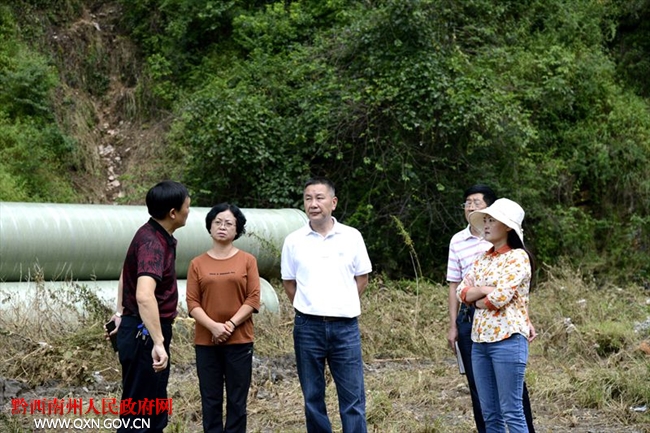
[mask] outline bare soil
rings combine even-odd
[[[375,360],[366,364],[366,384],[368,399],[369,432],[401,431],[436,432],[474,432],[469,395],[464,376],[458,374],[455,358],[450,356],[442,366],[425,359],[397,359]],[[253,383],[249,397],[249,431],[264,433],[304,432],[302,400],[292,353],[276,357],[255,357]],[[537,432],[544,433],[649,433],[650,426],[628,425],[604,415],[601,411],[574,407],[570,403],[537,401],[533,393],[531,397]],[[82,399],[85,405],[90,397],[97,401],[109,397],[119,397],[120,388],[119,381],[104,381],[102,373],[95,373],[95,382],[82,387],[60,387],[54,383],[30,388],[24,381],[12,379],[0,379],[2,413],[14,420],[20,418],[25,429],[30,417],[25,415],[11,415],[13,399],[23,398],[28,402],[41,399],[66,398]],[[198,403],[198,382],[194,364],[174,364],[168,393],[175,403],[168,431],[193,433],[202,431]],[[407,390],[400,386],[415,378],[428,390],[426,401],[420,396],[415,401]],[[334,385],[330,383],[328,390],[328,408],[335,429],[339,427]],[[113,377],[117,370],[105,373]],[[379,412],[387,414],[381,419]]]

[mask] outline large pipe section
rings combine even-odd
[[[101,280],[97,281],[68,281],[20,282],[0,282],[0,297],[9,296],[12,302],[0,302],[0,310],[5,314],[12,314],[12,307],[16,305],[29,305],[34,302],[41,288],[47,293],[58,293],[75,294],[79,293],[79,288],[85,287],[111,308],[115,307],[117,292],[117,280]],[[269,282],[261,278],[260,300],[261,304],[260,312],[268,311],[274,313],[279,312],[279,301],[274,288]],[[179,307],[187,312],[186,297],[186,280],[178,280],[179,302]],[[81,301],[76,301],[77,307],[81,308]]]
[[[44,280],[114,280],[118,278],[127,249],[135,232],[149,217],[146,206],[125,206],[0,202],[0,281],[31,281],[34,277],[34,270],[38,267]],[[286,236],[306,223],[306,214],[296,209],[241,209],[247,219],[246,234],[234,242],[237,247],[252,254],[257,258],[260,275],[265,278],[279,277],[279,263],[282,244]],[[210,208],[191,207],[186,226],[173,233],[178,240],[176,268],[179,279],[185,278],[190,260],[211,248],[211,239],[205,227],[205,217]]]

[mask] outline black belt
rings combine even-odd
[[[355,319],[353,318],[342,317],[332,316],[323,316],[307,314],[303,313],[298,310],[294,308],[296,315],[302,316],[309,319],[327,322],[342,321],[349,321]]]

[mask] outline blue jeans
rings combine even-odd
[[[332,430],[325,403],[325,362],[327,362],[337,390],[340,416],[344,433],[363,433],[367,431],[365,411],[365,394],[360,332],[357,318],[330,321],[296,312],[293,335],[298,374],[304,399],[307,433],[331,433]]]
[[[474,307],[470,307],[462,303],[457,317],[458,343],[465,370],[471,397],[473,414],[478,433],[486,433],[479,397],[475,382],[471,356],[473,343],[471,339],[471,331],[474,311]],[[527,387],[524,381],[522,399],[523,397],[523,406],[529,433],[535,433],[531,406]]]
[[[528,341],[522,334],[515,334],[508,339],[492,343],[473,343],[472,352],[472,365],[487,433],[506,433],[506,425],[510,433],[529,433],[524,414],[522,398],[525,370],[528,357]]]

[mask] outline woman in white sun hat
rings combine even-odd
[[[510,433],[521,433],[528,432],[522,404],[522,395],[525,371],[528,357],[528,346],[531,327],[528,312],[529,291],[533,268],[532,255],[525,249],[522,225],[525,212],[519,204],[506,198],[496,200],[490,207],[469,214],[469,221],[493,247],[475,261],[472,269],[458,286],[457,293],[459,301],[476,306],[472,329],[472,365],[487,433],[506,432],[506,427]]]

